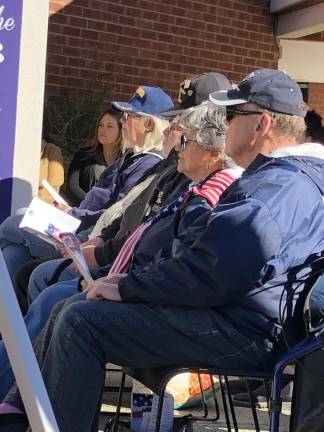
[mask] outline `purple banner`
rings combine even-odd
[[[22,12],[22,4],[23,0],[0,0],[0,222],[10,214],[11,204],[13,165],[15,137],[16,114],[19,64],[20,44]]]

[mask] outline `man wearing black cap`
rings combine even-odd
[[[183,81],[180,85],[178,99],[174,106],[161,112],[161,116],[169,118],[174,117],[190,107],[198,106],[209,98],[209,94],[216,91],[226,91],[232,88],[228,79],[223,74],[216,72],[208,72],[194,76]]]

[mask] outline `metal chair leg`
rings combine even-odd
[[[123,371],[122,375],[120,387],[119,391],[118,400],[116,408],[115,420],[114,421],[113,432],[117,432],[118,430],[119,420],[122,403],[124,387],[125,387],[126,373],[124,372]]]
[[[225,419],[227,427],[227,431],[230,432],[231,432],[231,425],[228,412],[227,402],[226,400],[225,385],[223,381],[223,377],[219,375],[220,387],[222,400],[223,404]]]
[[[204,412],[204,413],[203,417],[206,418],[208,417],[208,409],[206,399],[203,388],[202,379],[201,381],[201,376],[198,372],[198,377],[200,388],[201,395],[202,405]]]
[[[233,423],[233,425],[235,432],[238,432],[238,426],[235,411],[233,403],[232,396],[230,389],[228,378],[227,376],[224,376],[225,384],[227,391],[228,398],[230,409],[231,414]]]
[[[249,384],[248,381],[249,380],[246,380],[246,384],[251,404],[251,409],[254,423],[256,432],[260,432],[260,428],[257,415],[254,399],[254,397]]]
[[[270,420],[270,409],[271,391],[271,387],[269,381],[270,380],[263,380],[263,384],[265,392],[266,400],[267,402],[267,406],[269,417]]]
[[[209,412],[206,397],[203,388],[200,376],[199,377],[200,388],[201,392],[202,404],[204,412],[204,415],[200,416],[195,416],[189,415],[193,422],[194,421],[216,422],[219,418],[220,416],[220,412],[214,386],[213,377],[210,373],[209,375],[211,382],[211,389],[213,397],[213,400],[215,408],[215,417],[209,418],[208,419],[208,414]]]
[[[216,395],[215,388],[214,384],[213,375],[210,375],[212,382],[212,392],[213,398],[215,409],[216,414],[215,415],[215,419],[214,417],[213,421],[217,421],[219,419],[220,415],[220,411],[218,401]]]
[[[159,432],[160,428],[161,421],[162,417],[163,405],[164,401],[165,387],[167,386],[164,386],[164,387],[160,392],[158,404],[157,414],[156,419],[155,428],[155,432]]]

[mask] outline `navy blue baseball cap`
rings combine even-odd
[[[226,106],[230,106],[247,103],[254,103],[261,107],[269,110],[269,111],[298,116],[305,117],[307,110],[306,105],[303,101],[302,93],[297,83],[284,71],[268,69],[261,69],[251,73],[241,81],[238,85],[227,91],[219,91],[211,93],[209,97],[211,101],[217,105]]]
[[[173,105],[172,99],[159,87],[152,87],[141,85],[143,86],[138,87],[136,91],[129,100],[128,102],[112,102],[112,106],[116,109],[125,112],[140,112],[145,113],[151,115],[158,115],[160,112]]]

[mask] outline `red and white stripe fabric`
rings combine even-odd
[[[238,167],[222,170],[215,173],[214,175],[204,182],[200,183],[199,185],[191,186],[180,202],[179,208],[183,207],[191,194],[195,195],[199,195],[205,198],[211,206],[215,207],[217,204],[222,193],[242,174],[243,170]],[[147,228],[152,224],[152,218],[138,227],[128,239],[123,246],[115,260],[108,274],[126,273],[131,263],[135,247],[142,237]]]
[[[214,176],[213,176],[200,186],[194,186],[190,189],[189,193],[191,192],[195,195],[199,195],[203,197],[214,207],[216,206],[223,192],[241,175],[243,170],[237,167],[234,168],[226,169],[216,172]]]
[[[126,273],[130,264],[135,247],[138,242],[150,224],[150,220],[148,222],[141,224],[132,234],[127,240],[124,244],[122,248],[119,253],[115,259],[109,272],[109,274]]]

